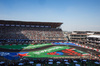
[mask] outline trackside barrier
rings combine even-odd
[[[98,49],[94,48],[95,51],[98,51],[96,50]]]
[[[73,44],[75,44],[82,47],[89,49],[96,50],[94,51],[100,52],[100,50],[98,49],[86,46],[75,43]]]
[[[100,53],[100,50],[99,51]]]
[[[96,51],[99,51],[99,49],[96,49]]]

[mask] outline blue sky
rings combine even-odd
[[[65,31],[72,31],[79,30],[83,31],[81,30],[88,31],[100,31],[100,0],[0,0],[0,20],[15,20],[28,21],[32,21],[49,22],[63,22],[63,25],[60,27]]]

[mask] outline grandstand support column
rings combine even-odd
[[[81,52],[80,59],[82,59],[82,54]]]
[[[88,51],[88,52],[90,55],[90,59],[92,59],[92,52]]]

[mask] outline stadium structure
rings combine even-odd
[[[24,43],[44,43],[59,42],[65,42],[67,40],[64,36],[62,30],[58,27],[60,27],[62,23],[52,22],[31,22],[17,21],[7,21],[1,20],[0,23],[0,32],[1,30],[0,35],[1,40],[0,38],[0,40],[5,42],[7,43],[11,42],[16,44],[17,43],[21,43],[19,42]]]
[[[100,56],[99,58],[100,54],[99,49],[95,49],[99,51],[95,51],[87,48],[89,46],[85,46],[77,43],[69,42],[68,42],[66,37],[65,37],[61,28],[59,27],[64,23],[56,22],[32,22],[20,21],[4,20],[0,20],[0,65],[3,66],[19,66],[17,65],[26,66],[60,66],[77,66],[75,65],[83,66],[87,65],[88,66],[99,66],[100,64],[100,60],[99,62]]]

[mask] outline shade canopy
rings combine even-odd
[[[100,35],[90,35],[88,36],[86,37],[88,38],[100,38]]]

